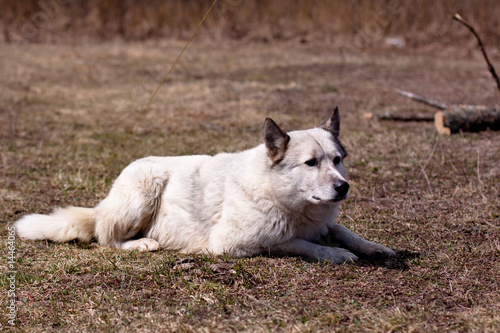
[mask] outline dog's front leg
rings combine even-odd
[[[346,248],[356,253],[367,256],[385,255],[388,256],[397,256],[397,254],[391,249],[382,245],[369,241],[365,239],[351,231],[347,228],[339,224],[335,224],[334,226],[329,228],[330,235],[334,237],[335,241],[342,243]]]
[[[278,255],[294,255],[317,259],[318,260],[328,260],[338,264],[345,262],[354,261],[358,260],[357,256],[345,249],[336,247],[331,247],[319,245],[302,239],[297,238],[290,242],[278,245],[270,249],[270,253]]]

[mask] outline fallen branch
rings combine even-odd
[[[449,104],[438,101],[406,91],[397,90],[398,94],[440,110],[434,114],[434,123],[437,131],[441,134],[448,135],[462,131],[465,132],[476,132],[488,130],[500,130],[500,106],[469,105]],[[500,80],[495,70],[488,57],[481,39],[473,27],[462,18],[459,14],[454,14],[453,19],[465,25],[474,35],[478,41],[480,47],[489,69],[500,91]],[[374,115],[368,114],[364,116],[368,118],[376,118],[382,120],[402,120],[406,121],[413,120],[429,120],[429,117],[423,117],[412,115],[412,117],[401,117],[395,112]]]
[[[388,111],[379,114],[367,113],[364,114],[364,117],[369,120],[372,119],[382,120],[405,121],[434,121],[434,114],[428,112],[410,111]]]
[[[441,134],[448,135],[452,133],[457,133],[461,131],[466,132],[476,132],[488,130],[500,130],[500,106],[469,105],[453,104],[447,104],[409,92],[398,90],[398,94],[424,104],[431,106],[440,110],[434,114],[434,121],[437,131]],[[388,117],[391,115],[386,113],[376,117],[380,119],[400,120],[396,117]],[[405,119],[408,120],[418,120],[416,119]]]
[[[445,110],[448,106],[448,104],[424,97],[410,92],[400,90],[396,90],[397,93],[405,97],[412,99],[430,106],[441,110]]]

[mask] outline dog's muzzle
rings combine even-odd
[[[336,195],[334,199],[334,201],[340,201],[346,198],[348,193],[349,187],[349,186],[348,182],[344,181],[339,181],[334,184],[334,188],[337,194]]]
[[[349,188],[349,184],[345,181],[338,181],[333,185],[335,192],[336,192],[335,197],[327,199],[322,199],[319,197],[314,195],[312,198],[316,203],[327,202],[333,202],[335,203],[343,200],[347,198],[347,196]]]

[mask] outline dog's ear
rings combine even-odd
[[[324,129],[330,132],[336,138],[338,138],[340,131],[340,118],[339,113],[338,106],[336,106],[330,118],[321,125],[320,124],[320,128]]]
[[[266,118],[264,126],[264,133],[265,144],[267,149],[268,155],[271,160],[273,164],[279,163],[284,157],[287,146],[290,139],[289,135],[285,132],[270,118]]]

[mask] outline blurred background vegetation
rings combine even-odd
[[[500,46],[500,8],[498,0],[317,0],[220,0],[206,22],[201,37],[241,39],[266,42],[276,40],[298,39],[304,42],[313,39],[331,42],[342,36],[355,36],[355,42],[360,46],[375,44],[388,37],[404,38],[407,43],[416,44],[437,41],[450,44],[460,38],[471,38],[466,30],[450,19],[456,11],[476,26],[487,44]],[[142,40],[152,38],[185,38],[189,36],[211,4],[213,0],[2,0],[0,7],[0,42],[20,43],[33,42],[66,42],[86,40],[106,40],[119,38],[125,40]]]

